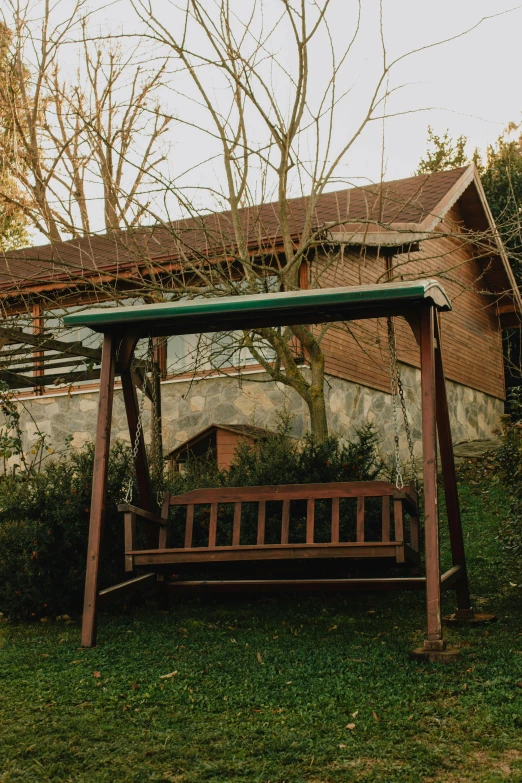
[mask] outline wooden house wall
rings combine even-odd
[[[447,378],[501,399],[505,397],[501,333],[494,297],[487,295],[482,262],[476,259],[473,247],[463,238],[453,235],[462,219],[457,204],[438,228],[439,237],[423,242],[419,251],[409,255],[395,256],[392,261],[394,279],[439,278],[452,302],[453,310],[442,315],[442,347]],[[389,391],[389,363],[386,321],[382,318],[369,321],[352,322],[343,326],[330,328],[323,339],[326,373],[383,391]],[[312,285],[318,284],[322,287],[379,283],[386,279],[386,259],[374,249],[347,248],[337,262],[329,265],[319,257],[311,267]],[[419,351],[410,328],[403,319],[395,319],[399,360],[419,368]]]

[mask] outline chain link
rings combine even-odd
[[[145,393],[148,375],[153,363],[153,354],[151,350],[152,340],[150,337],[143,380],[143,386],[139,408],[136,429],[135,439],[131,453],[133,466],[135,465],[143,429],[143,421],[146,393]],[[124,498],[124,502],[128,504],[132,501],[133,491],[133,475],[131,474],[128,481]],[[154,417],[154,409],[152,414]]]
[[[402,380],[397,357],[395,329],[392,318],[388,317],[387,322],[388,328],[390,371],[393,416],[394,426],[395,463],[396,485],[398,489],[402,489],[404,485],[404,481],[400,461],[399,434],[397,408],[397,397],[399,400],[407,439],[410,461],[416,490],[418,494],[420,487],[414,452],[413,441],[407,411]]]

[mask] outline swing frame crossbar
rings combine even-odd
[[[212,583],[217,591],[283,590],[340,589],[424,589],[426,593],[426,630],[424,649],[428,654],[445,651],[441,613],[441,590],[456,590],[457,611],[464,617],[471,613],[470,598],[441,346],[439,312],[451,310],[451,305],[442,287],[434,279],[410,282],[207,299],[90,311],[66,316],[65,325],[89,327],[103,334],[102,360],[89,532],[82,632],[82,645],[89,648],[96,644],[98,611],[101,604],[111,597],[164,578],[161,573],[144,574],[114,587],[99,592],[99,569],[102,547],[115,373],[120,376],[134,458],[140,506],[136,511],[144,518],[148,550],[159,555],[159,550],[166,550],[167,522],[171,498],[165,494],[161,514],[157,514],[151,484],[143,431],[139,424],[138,388],[147,390],[147,378],[133,370],[132,359],[140,338],[192,333],[205,333],[304,323],[322,323],[384,317],[403,316],[409,324],[420,349],[425,563],[425,576],[368,579],[259,579],[219,580]],[[444,484],[453,568],[444,574],[440,572],[437,482],[437,436]],[[209,582],[189,580],[172,583],[173,590],[210,588]],[[126,546],[127,557],[140,558],[140,553]],[[127,506],[125,516],[134,513]]]

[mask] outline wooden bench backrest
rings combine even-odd
[[[184,547],[189,549],[192,545],[194,517],[194,506],[199,505],[210,505],[210,515],[208,547],[216,547],[218,504],[234,503],[232,546],[240,546],[241,515],[243,503],[258,503],[257,536],[257,545],[265,544],[265,527],[266,505],[267,501],[282,501],[281,544],[287,544],[289,539],[290,515],[290,503],[294,500],[307,500],[306,525],[306,543],[314,543],[314,524],[315,500],[332,500],[331,523],[331,543],[339,543],[339,503],[341,498],[357,498],[356,541],[363,542],[365,538],[365,498],[382,497],[382,541],[390,541],[390,513],[392,500],[394,505],[395,539],[402,542],[404,538],[403,521],[403,502],[413,515],[417,516],[417,497],[411,486],[398,490],[396,486],[388,482],[378,481],[362,481],[313,484],[200,489],[176,496],[170,496],[169,501],[170,506],[187,506]]]

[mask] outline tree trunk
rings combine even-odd
[[[326,409],[326,403],[324,391],[324,381],[322,387],[316,386],[312,386],[310,390],[309,396],[306,401],[309,409],[310,417],[310,421],[311,435],[315,443],[321,443],[325,441],[328,436],[328,425]]]

